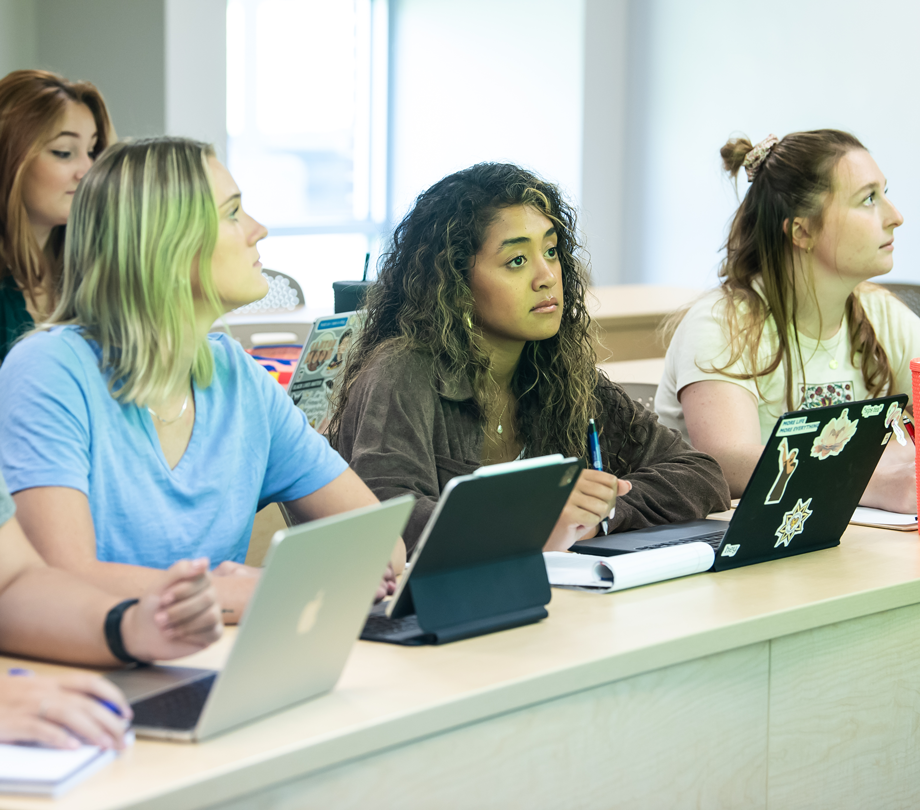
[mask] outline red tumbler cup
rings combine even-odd
[[[915,413],[918,407],[917,403],[920,402],[920,358],[911,359],[910,365],[912,376],[912,401]],[[917,474],[920,469],[920,444],[915,440],[915,476],[917,495],[918,514],[920,514],[920,475]]]

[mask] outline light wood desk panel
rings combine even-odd
[[[871,662],[886,660],[892,684],[908,683],[908,673],[920,672],[920,648],[903,642],[915,607],[920,604],[920,546],[916,535],[851,526],[841,547],[729,572],[698,575],[607,596],[554,590],[549,619],[531,626],[439,647],[410,649],[360,642],[334,692],[198,745],[140,742],[120,761],[78,787],[58,803],[0,797],[0,808],[147,808],[348,806],[339,796],[379,806],[420,807],[434,794],[448,806],[472,806],[481,780],[482,795],[514,796],[505,806],[556,806],[576,776],[593,784],[577,796],[580,806],[619,806],[654,806],[649,796],[682,796],[666,806],[763,806],[763,786],[769,785],[768,806],[790,807],[774,797],[791,796],[795,779],[818,807],[826,776],[814,773],[806,784],[793,766],[802,759],[790,739],[819,759],[818,769],[855,767],[848,798],[854,806],[873,806],[872,768],[854,766],[864,754],[852,746],[831,757],[813,752],[834,750],[841,733],[824,714],[869,699],[879,678]],[[836,670],[837,696],[822,703],[800,685],[809,678],[796,669],[798,658],[819,649],[823,668]],[[879,771],[890,795],[920,798],[917,774],[891,757],[892,767]],[[911,750],[919,743],[914,726],[882,723],[876,733],[889,748]],[[906,714],[920,715],[917,693],[884,684],[877,689]],[[224,641],[188,661],[193,665],[220,665],[232,639],[232,631]],[[383,777],[391,772],[403,779],[422,773],[424,785],[414,792]],[[695,770],[677,753],[689,738]],[[656,744],[660,753],[654,773],[647,764]],[[861,630],[860,623],[875,621],[880,629]],[[810,711],[818,720],[797,722]]]
[[[587,299],[588,310],[598,329],[595,345],[597,363],[657,357],[663,357],[666,349],[657,332],[664,319],[673,312],[689,304],[703,293],[701,289],[656,285],[619,285],[590,288]]]

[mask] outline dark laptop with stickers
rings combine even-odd
[[[908,398],[904,394],[871,400],[852,402],[788,413],[779,418],[729,523],[707,519],[631,531],[583,541],[571,549],[579,553],[608,556],[698,541],[708,542],[716,549],[713,570],[724,570],[836,546],[847,525],[891,436],[901,443],[908,441],[900,419]]]

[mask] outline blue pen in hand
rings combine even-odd
[[[124,717],[118,706],[109,701],[103,699],[96,696],[90,696],[103,706],[119,717]],[[25,668],[16,667],[8,669],[8,675],[13,676],[32,676],[34,673],[30,670]]]
[[[594,419],[589,419],[588,436],[588,441],[589,457],[591,465],[596,471],[603,471],[603,466],[596,424]],[[608,521],[606,518],[601,521],[600,525],[604,535],[608,534]]]

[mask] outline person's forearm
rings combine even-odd
[[[763,451],[763,446],[751,444],[741,444],[732,446],[717,446],[713,447],[695,446],[697,450],[714,458],[719,465],[729,487],[731,498],[739,498],[746,487]]]
[[[113,605],[122,599],[138,598],[147,590],[159,584],[163,572],[158,569],[119,563],[110,563],[93,560],[71,569],[72,573],[103,591],[113,595]],[[224,624],[238,624],[258,578],[244,576],[234,577],[215,577],[214,582],[221,608]]]
[[[699,454],[689,454],[683,457],[640,470],[625,477],[633,486],[631,491],[618,499],[611,527],[620,530],[642,528],[654,525],[692,520],[729,507],[729,493],[718,464],[713,460]]]
[[[31,568],[19,575],[0,595],[0,647],[5,653],[58,660],[69,663],[93,666],[115,666],[119,663],[109,650],[104,635],[104,621],[107,613],[119,600],[118,596],[108,594],[73,576],[52,568]]]

